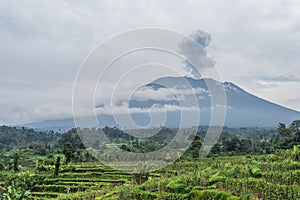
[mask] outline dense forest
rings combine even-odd
[[[72,129],[64,133],[56,133],[52,131],[36,131],[32,129],[0,126],[0,199],[98,199],[300,199],[300,120],[295,120],[289,125],[280,123],[277,128],[231,128],[225,127],[218,141],[213,147],[207,158],[199,158],[199,152],[208,127],[204,126],[198,127],[197,133],[192,139],[190,147],[179,157],[172,155],[166,155],[165,162],[170,162],[170,165],[163,169],[151,173],[146,170],[148,166],[141,166],[139,171],[135,173],[115,170],[100,163],[93,157],[85,147],[77,133],[77,129]],[[85,129],[85,132],[96,132],[103,131],[108,138],[120,148],[126,151],[141,153],[154,151],[163,147],[170,142],[176,133],[177,129],[164,127],[154,136],[147,138],[136,138],[117,128],[104,127],[100,129]],[[95,149],[100,141],[94,140]],[[142,132],[148,130],[135,130],[135,132]]]

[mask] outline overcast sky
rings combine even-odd
[[[247,91],[265,99],[296,110],[300,111],[300,95],[299,91],[300,81],[300,1],[296,0],[251,0],[239,1],[235,0],[155,1],[131,0],[126,1],[110,0],[105,1],[39,0],[26,0],[12,1],[0,0],[0,124],[13,124],[68,117],[72,116],[72,89],[77,70],[84,59],[95,46],[111,36],[131,29],[145,27],[158,27],[176,30],[188,35],[194,31],[199,29],[211,34],[211,41],[207,51],[214,59],[224,81],[233,82]]]

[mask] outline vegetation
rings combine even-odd
[[[9,127],[5,126],[0,127],[0,144],[1,148],[0,167],[0,200],[15,199],[162,199],[227,199],[235,200],[242,199],[300,199],[300,121],[296,120],[288,126],[281,122],[276,129],[241,128],[237,129],[225,128],[218,142],[212,149],[207,158],[199,158],[199,153],[206,131],[208,127],[200,127],[190,146],[183,155],[179,152],[175,155],[165,155],[164,162],[171,162],[166,168],[149,173],[147,165],[141,165],[137,173],[118,171],[102,164],[95,160],[84,147],[74,128],[63,134],[51,132],[37,132],[31,129]],[[102,131],[116,144],[123,150],[142,153],[158,149],[166,145],[174,136],[176,129],[162,128],[158,135],[145,139],[137,139],[116,128],[106,127],[102,129],[85,130],[92,132]],[[95,140],[95,148],[99,141]],[[102,154],[109,153],[109,146],[107,151]]]

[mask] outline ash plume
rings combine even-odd
[[[191,75],[192,75],[196,78],[200,78],[201,74],[198,73],[201,72],[201,69],[210,68],[215,66],[215,62],[208,56],[207,51],[211,41],[211,34],[205,32],[200,30],[194,32],[189,35],[189,38],[184,38],[178,46],[181,54],[185,57],[185,62],[184,60],[185,68]]]

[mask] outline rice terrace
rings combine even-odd
[[[207,158],[198,158],[198,152],[201,145],[201,139],[203,132],[199,131],[191,146],[182,156],[172,155],[165,155],[175,162],[162,169],[152,172],[147,171],[152,165],[142,165],[133,172],[119,171],[102,164],[90,155],[88,151],[83,148],[79,138],[74,129],[62,134],[51,132],[36,132],[31,129],[17,129],[3,126],[1,130],[1,139],[4,152],[1,155],[1,198],[20,199],[24,198],[33,199],[300,199],[300,150],[296,145],[299,141],[299,136],[285,135],[273,135],[275,130],[263,130],[264,135],[259,138],[255,135],[256,129],[228,129],[233,134],[223,133],[220,140],[215,146]],[[163,141],[167,141],[172,134],[172,129],[162,129],[163,137],[157,137],[154,143],[144,140],[131,140],[116,128],[105,128],[115,141],[119,140],[119,146],[130,151],[142,152],[161,145]],[[12,147],[19,138],[21,148],[16,150]],[[11,138],[6,138],[8,131],[15,136]],[[248,134],[246,138],[241,133]],[[106,154],[110,151],[108,146]],[[28,143],[28,146],[21,146]],[[167,157],[164,162],[168,162]]]

